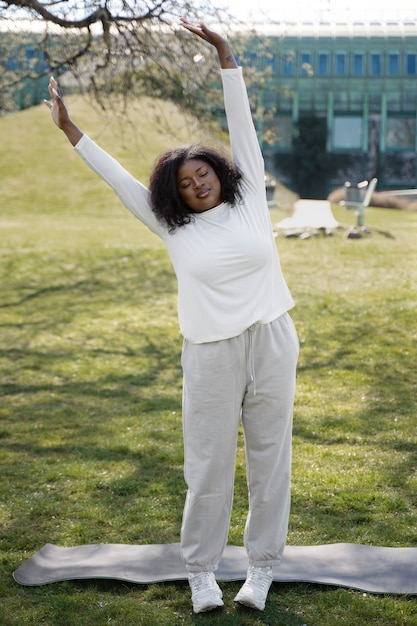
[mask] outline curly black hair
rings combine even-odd
[[[159,157],[151,174],[150,181],[150,187],[152,209],[158,218],[168,226],[170,233],[178,227],[184,226],[192,221],[194,212],[182,199],[178,191],[177,174],[179,169],[187,160],[201,160],[207,163],[212,167],[220,181],[222,202],[227,202],[234,206],[243,199],[241,190],[242,176],[240,171],[228,157],[217,149],[198,144],[178,147],[167,151]]]

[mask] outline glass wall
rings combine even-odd
[[[413,149],[415,145],[415,129],[416,123],[415,118],[389,117],[387,121],[387,131],[386,144],[388,149],[402,150]]]
[[[333,150],[356,150],[362,147],[362,132],[363,123],[361,117],[353,116],[334,116],[333,135]]]

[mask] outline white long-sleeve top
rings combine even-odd
[[[156,217],[151,208],[149,190],[84,134],[74,148],[89,166],[110,185],[125,206],[152,231],[162,238],[170,256],[178,281],[178,315],[181,333],[190,343],[203,343],[221,340],[237,336],[255,323],[268,323],[293,307],[294,303],[282,274],[271,223],[265,192],[264,164],[252,118],[241,68],[221,70],[225,103],[233,160],[243,174],[243,202],[234,206],[224,203],[202,213],[195,213],[191,222],[170,233],[167,226]]]

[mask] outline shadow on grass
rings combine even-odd
[[[315,329],[310,328],[299,370],[299,392],[295,406],[294,435],[301,445],[316,445],[315,473],[309,495],[294,493],[293,506],[295,511],[304,511],[306,527],[309,522],[321,528],[326,540],[368,542],[383,545],[415,545],[417,541],[415,519],[417,502],[414,477],[417,464],[417,445],[415,422],[415,399],[417,395],[416,368],[412,351],[407,349],[414,325],[413,314],[398,314],[388,305],[379,312],[345,307],[343,318],[339,318],[330,310],[321,312],[320,320]]]

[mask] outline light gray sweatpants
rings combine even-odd
[[[183,398],[184,470],[188,490],[184,509],[181,533],[181,552],[187,571],[216,570],[227,541],[233,496],[236,449],[240,418],[244,429],[249,497],[249,510],[245,528],[244,540],[250,563],[257,566],[279,565],[286,540],[290,503],[292,417],[295,388],[295,376],[299,347],[298,338],[291,318],[287,312],[269,324],[255,324],[237,337],[212,343],[194,344],[184,341],[182,359],[184,377]]]

